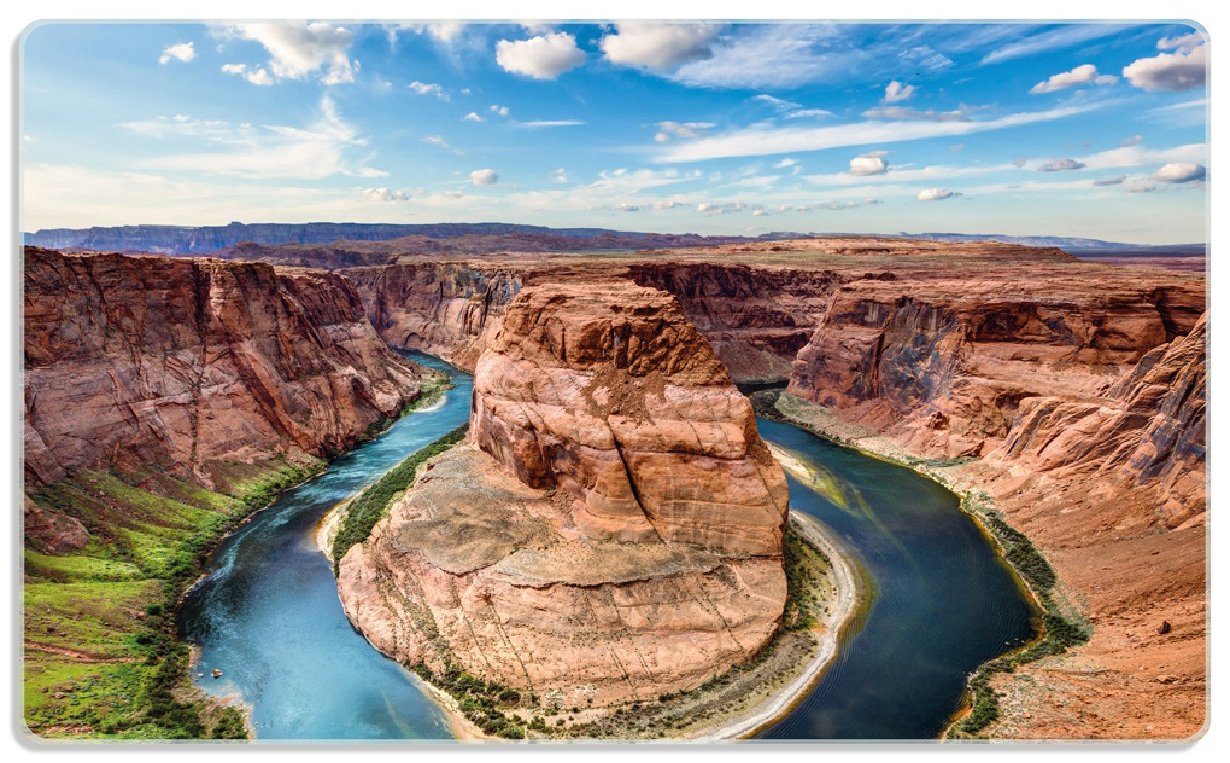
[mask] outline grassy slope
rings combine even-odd
[[[31,494],[35,502],[78,518],[91,531],[86,547],[63,554],[48,554],[25,548],[25,601],[24,720],[31,730],[43,737],[182,738],[208,737],[239,738],[245,736],[244,719],[236,709],[207,704],[192,690],[186,672],[188,648],[175,638],[173,610],[178,596],[200,572],[208,552],[221,536],[254,510],[268,503],[283,488],[301,481],[323,467],[322,461],[299,465],[276,461],[260,468],[236,463],[222,468],[226,489],[213,492],[154,470],[132,473],[82,472]]]

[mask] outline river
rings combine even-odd
[[[1030,608],[1008,572],[950,492],[910,471],[837,446],[794,427],[762,419],[761,435],[830,476],[824,495],[790,479],[791,507],[819,518],[852,550],[874,583],[875,596],[821,682],[786,718],[760,735],[772,739],[934,739],[959,702],[966,674],[985,660],[1030,637]],[[329,508],[375,479],[408,455],[468,420],[472,377],[428,356],[413,354],[412,359],[452,373],[456,385],[439,405],[404,417],[383,434],[334,461],[320,477],[286,492],[223,542],[210,560],[206,578],[186,597],[179,615],[180,635],[201,650],[195,682],[212,695],[241,697],[252,709],[252,723],[257,739],[449,739],[447,719],[404,669],[376,652],[349,624],[339,602],[330,563],[314,546],[313,529]],[[209,677],[214,668],[224,671],[219,679]]]

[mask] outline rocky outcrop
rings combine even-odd
[[[776,630],[786,601],[782,549],[787,500],[785,478],[757,433],[753,413],[710,348],[667,293],[623,282],[589,286],[547,285],[526,288],[508,306],[502,325],[477,363],[470,443],[438,458],[377,526],[370,540],[351,549],[340,565],[339,586],[349,617],[378,648],[404,662],[428,664],[435,671],[452,662],[479,676],[530,691],[543,705],[602,706],[693,687],[756,653]]]
[[[323,273],[277,270],[267,265],[105,254],[77,256],[28,247],[25,254],[25,428],[26,478],[31,485],[58,481],[72,468],[125,464],[155,465],[211,486],[216,468],[228,461],[254,462],[280,455],[329,455],[348,447],[376,421],[395,414],[417,395],[421,369],[385,347],[367,321],[357,293],[343,277]]]

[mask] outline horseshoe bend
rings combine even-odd
[[[95,558],[93,548],[158,516],[155,501],[243,500],[253,481],[277,473],[283,486],[379,431],[406,406],[442,395],[442,374],[392,350],[431,352],[474,374],[472,399],[455,402],[469,430],[412,458],[419,448],[389,456],[407,463],[338,504],[322,529],[346,616],[374,647],[437,686],[461,733],[513,736],[718,736],[751,733],[787,715],[833,657],[843,630],[875,595],[855,551],[800,513],[790,491],[804,488],[851,512],[870,496],[818,461],[766,436],[765,420],[785,422],[927,475],[952,489],[1030,594],[1036,623],[1024,640],[973,662],[970,699],[943,732],[951,736],[1185,738],[1201,728],[1205,698],[1205,290],[1199,274],[1081,262],[1059,249],[870,237],[834,237],[729,243],[616,253],[421,253],[411,241],[246,246],[216,259],[26,251],[26,535],[39,585],[57,585],[56,558]],[[98,413],[80,418],[58,400]],[[52,632],[27,649],[52,648]]]

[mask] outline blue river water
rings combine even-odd
[[[913,472],[839,447],[790,425],[761,420],[761,435],[827,475],[829,488],[821,493],[790,479],[791,507],[819,518],[856,554],[862,570],[873,580],[874,597],[859,624],[849,631],[834,663],[814,690],[786,718],[760,735],[770,739],[933,739],[959,703],[966,675],[982,662],[1031,636],[1030,607],[971,520],[959,511],[954,495]],[[186,597],[179,614],[180,635],[201,649],[196,683],[211,694],[238,696],[250,706],[258,740],[446,739],[451,736],[446,719],[405,670],[376,651],[351,627],[340,605],[330,563],[314,546],[313,529],[330,507],[376,479],[402,459],[468,420],[472,377],[428,356],[413,354],[415,360],[451,372],[455,385],[441,405],[406,416],[377,438],[340,457],[319,478],[288,491],[222,543],[211,560],[206,578]],[[209,677],[214,668],[224,671],[220,679]]]

